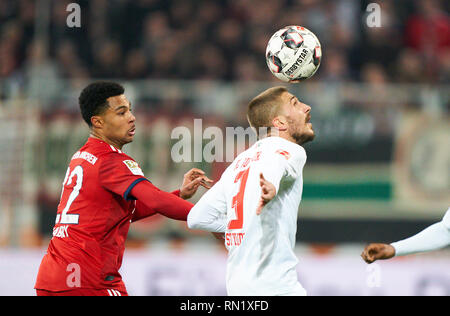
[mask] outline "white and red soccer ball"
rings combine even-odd
[[[266,51],[266,61],[269,68],[275,77],[285,82],[295,82],[307,79],[314,75],[320,65],[322,56],[321,45],[316,35],[306,28],[299,26],[286,26],[273,34],[268,43]]]

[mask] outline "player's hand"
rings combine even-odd
[[[193,196],[196,192],[199,186],[202,186],[208,189],[210,188],[213,181],[206,177],[205,172],[197,168],[193,168],[184,174],[183,181],[182,185],[180,189],[180,197],[184,199],[188,199]]]
[[[275,197],[276,193],[276,189],[274,185],[270,182],[265,179],[262,173],[260,173],[260,183],[261,189],[262,191],[260,200],[257,208],[256,213],[258,215],[260,214],[264,206],[268,203]]]
[[[371,263],[377,260],[384,259],[388,259],[392,258],[395,254],[395,250],[394,247],[388,244],[378,243],[373,243],[366,246],[361,255],[361,256],[365,262],[370,264]]]

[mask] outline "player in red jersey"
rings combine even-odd
[[[193,204],[184,200],[191,197],[201,185],[208,188],[211,180],[206,177],[203,171],[194,168],[185,174],[181,189],[170,193],[159,190],[144,175],[137,162],[121,151],[123,145],[132,142],[135,132],[135,118],[131,111],[131,105],[124,94],[124,88],[118,84],[109,82],[98,82],[89,85],[80,93],[79,101],[81,112],[90,129],[90,136],[86,143],[73,155],[65,176],[52,239],[40,266],[35,286],[38,295],[107,295],[116,296],[127,295],[126,288],[119,273],[130,223],[158,213],[173,219],[186,221],[189,212]]]

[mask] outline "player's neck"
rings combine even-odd
[[[293,143],[297,144],[296,140],[290,135],[287,133],[282,132],[284,131],[280,131],[276,130],[274,134],[273,131],[268,133],[267,136],[261,138],[261,139],[263,138],[274,137],[278,137],[284,139]]]
[[[102,135],[96,131],[91,129],[90,132],[90,137],[98,139],[103,141],[110,145],[114,146],[116,148],[121,150],[123,146],[124,145],[116,142],[117,141],[112,140],[107,137],[103,135]]]

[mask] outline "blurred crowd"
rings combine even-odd
[[[391,0],[379,1],[381,8],[381,27],[368,27],[366,21],[368,4],[374,1],[338,0],[334,1],[316,0],[194,0],[92,0],[88,1],[46,0],[1,0],[0,5],[0,77],[26,84],[36,78],[49,80],[99,78],[142,79],[198,79],[232,81],[273,80],[264,59],[267,41],[276,30],[286,25],[303,25],[317,34],[322,44],[324,57],[320,70],[312,80],[336,82],[347,81],[417,83],[448,83],[450,70],[450,20],[448,14],[449,2],[436,0],[395,1]],[[68,15],[67,4],[77,2],[81,8],[81,27],[67,27],[66,20]],[[46,5],[49,11],[45,19]]]

